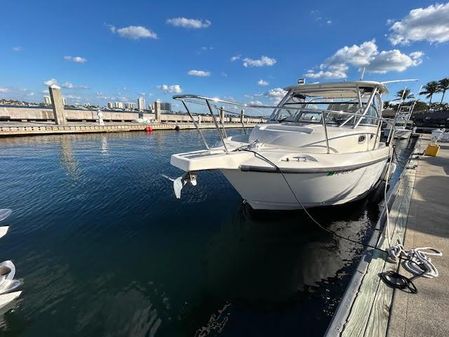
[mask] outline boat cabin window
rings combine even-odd
[[[314,123],[322,123],[323,115],[327,124],[339,125],[344,124],[348,126],[352,125],[361,118],[360,124],[365,125],[376,125],[382,103],[377,94],[364,117],[356,116],[352,114],[361,114],[365,111],[367,102],[369,101],[370,93],[362,94],[362,106],[360,106],[360,102],[354,90],[352,96],[347,94],[342,97],[333,97],[332,95],[314,96],[308,96],[292,93],[288,93],[280,103],[271,116],[270,121],[297,123],[303,124]]]

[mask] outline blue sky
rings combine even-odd
[[[159,1],[139,0],[79,1],[57,0],[33,1],[15,0],[2,2],[2,18],[0,25],[2,36],[0,47],[0,98],[8,97],[40,102],[48,83],[57,82],[70,103],[97,103],[104,104],[108,101],[133,101],[143,93],[148,102],[158,99],[167,100],[178,91],[230,98],[246,102],[274,102],[282,93],[281,88],[296,82],[298,78],[306,77],[308,82],[359,79],[361,68],[366,67],[365,80],[385,80],[417,77],[421,82],[409,84],[414,90],[427,81],[449,77],[449,3],[437,3],[430,1],[383,1],[371,2],[349,1],[308,2],[288,1]],[[393,92],[402,88],[404,84],[390,86]]]

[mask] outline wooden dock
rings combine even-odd
[[[441,143],[440,151],[437,157],[422,157],[419,161],[416,171],[416,179],[408,216],[407,229],[405,237],[405,248],[431,246],[443,252],[443,257],[431,257],[440,274],[437,278],[429,279],[421,277],[415,278],[413,281],[418,290],[417,294],[412,295],[399,291],[395,291],[392,304],[388,332],[388,337],[408,337],[421,336],[444,337],[449,336],[449,220],[449,143]],[[398,272],[408,277],[413,276],[401,266]],[[427,145],[429,135],[423,141],[423,146]]]
[[[388,270],[397,270],[398,264],[386,262],[386,254],[378,250],[368,248],[363,256],[327,331],[326,337],[332,337],[336,336],[347,337],[351,336],[355,337],[386,336],[387,332],[393,295],[393,289],[384,284],[378,274]],[[399,182],[387,193],[387,201],[390,206],[389,227],[386,226],[386,215],[384,207],[369,244],[380,248],[384,250],[390,246],[399,242],[403,243],[409,210],[415,179],[415,169],[405,168],[401,175]],[[412,168],[416,163],[411,159],[407,166]]]
[[[52,123],[8,123],[0,123],[0,137],[25,136],[37,135],[60,134],[100,133],[122,132],[139,131],[144,131],[147,126],[146,124],[133,123],[106,123],[103,125],[96,123],[69,123],[65,125],[56,125]],[[195,129],[194,123],[151,123],[150,125],[154,131],[161,130],[180,130]],[[203,123],[198,125],[200,129],[214,129],[215,125],[212,123]],[[223,125],[226,128],[242,128],[242,124],[238,123],[227,123]],[[256,124],[252,123],[250,124],[245,124],[245,127],[252,127]]]

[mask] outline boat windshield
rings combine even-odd
[[[270,117],[270,121],[300,123],[322,123],[323,115],[327,124],[340,125],[344,123],[348,125],[353,125],[355,119],[353,114],[362,114],[364,111],[369,100],[369,95],[363,95],[360,102],[358,97],[340,97],[318,96],[308,97],[300,94],[288,93],[284,98],[279,105],[274,111]],[[362,119],[361,124],[376,124],[380,109],[379,100],[375,99]],[[349,119],[349,123],[345,122]]]

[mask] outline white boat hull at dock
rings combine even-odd
[[[244,199],[248,202],[253,209],[276,210],[290,210],[313,207],[339,205],[358,199],[364,196],[373,188],[380,178],[386,163],[386,159],[375,164],[357,169],[337,172],[307,173],[285,173],[284,175],[295,195],[292,192],[281,175],[274,172],[247,172],[236,170],[222,170],[223,174]],[[298,205],[295,196],[302,205]]]
[[[188,183],[195,186],[197,172],[209,170],[220,170],[237,191],[254,209],[275,210],[289,210],[325,206],[339,205],[361,198],[370,192],[384,173],[392,149],[380,141],[381,115],[382,103],[380,95],[388,90],[382,83],[358,81],[307,85],[301,84],[286,88],[287,93],[277,106],[261,106],[271,110],[269,121],[263,125],[256,125],[248,136],[227,137],[226,132],[217,125],[217,130],[222,141],[222,146],[211,147],[203,140],[207,150],[173,154],[171,158],[171,164],[187,173],[173,180],[174,193],[179,199],[182,187]],[[205,101],[212,115],[211,101],[215,107],[217,102],[244,108],[238,103],[195,95],[181,95],[173,98]],[[219,108],[219,116],[223,116],[224,108]],[[187,112],[192,114],[186,105]]]

